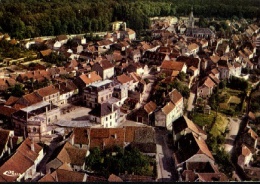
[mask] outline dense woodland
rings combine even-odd
[[[148,28],[149,26],[149,17],[158,16],[166,16],[170,15],[177,16],[186,16],[189,14],[192,4],[194,5],[194,13],[196,17],[232,18],[251,18],[260,17],[260,0],[192,0],[136,0],[18,0],[0,0],[0,32],[9,33],[11,37],[14,37],[19,39],[48,35],[73,34],[109,30],[111,21],[121,20],[126,21],[128,26],[129,27],[137,31]]]

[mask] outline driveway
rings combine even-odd
[[[156,157],[157,167],[157,181],[162,182],[166,182],[175,181],[175,174],[173,174],[175,170],[174,165],[174,163],[172,157],[173,152],[168,146],[166,141],[167,139],[167,131],[158,129],[156,129],[156,135],[157,153]]]

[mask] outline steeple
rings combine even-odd
[[[189,25],[187,25],[191,28],[195,27],[194,26],[194,21],[193,10],[193,6],[192,4],[191,11],[189,18]]]

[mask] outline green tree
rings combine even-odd
[[[21,84],[15,84],[15,86],[11,88],[11,90],[10,91],[12,96],[20,97],[24,95],[23,85]]]

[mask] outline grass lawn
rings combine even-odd
[[[220,97],[220,111],[223,113],[230,115],[227,111],[230,110],[230,111],[234,111],[236,113],[241,113],[242,110],[243,112],[243,103],[242,105],[245,95],[244,97],[244,92],[239,90],[229,89],[231,88],[226,88],[221,92]]]
[[[215,137],[224,133],[228,124],[228,120],[225,115],[218,113],[218,115],[216,119],[216,121],[211,130],[210,129],[210,134]]]
[[[206,125],[207,127],[210,126],[211,126],[212,122],[213,124],[215,113],[215,111],[211,111],[211,114],[206,114],[198,112],[197,112],[194,114],[192,119],[194,123],[200,126],[201,127]]]
[[[211,125],[214,123],[214,125],[212,127],[210,131],[209,129],[209,132],[212,136],[217,137],[217,136],[222,134],[225,132],[228,122],[228,120],[224,114],[218,112],[218,115],[216,119],[215,124],[214,121],[214,117],[216,116],[216,111],[211,111],[211,114],[206,114],[198,112],[195,113],[192,118],[193,122],[201,127],[205,126],[206,125],[207,127],[211,127]]]

